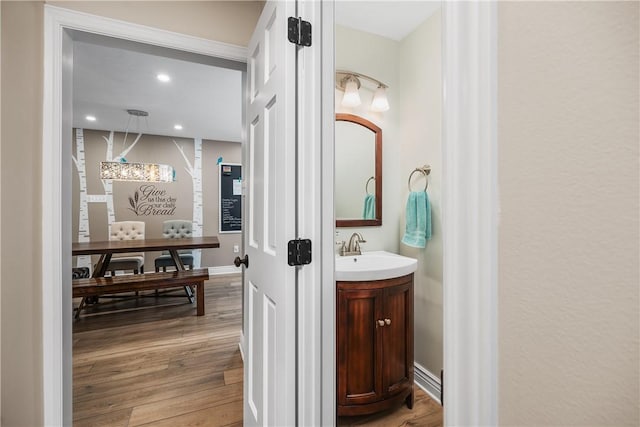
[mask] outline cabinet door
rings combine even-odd
[[[412,385],[413,379],[413,285],[412,280],[404,284],[384,289],[384,300],[383,317],[386,325],[382,328],[383,342],[383,389],[387,397],[402,392]]]
[[[381,319],[383,290],[379,289],[365,290],[349,290],[338,288],[337,309],[338,314],[337,345],[338,405],[360,405],[380,401],[383,395],[382,388],[381,353],[382,349],[381,335],[380,331],[384,328],[377,323]]]

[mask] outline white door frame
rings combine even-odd
[[[42,154],[42,314],[42,350],[43,424],[47,426],[71,425],[72,414],[71,339],[72,330],[71,311],[71,233],[67,229],[71,214],[70,209],[71,192],[70,185],[71,157],[62,155],[70,151],[71,131],[70,120],[71,88],[63,80],[70,52],[68,44],[63,41],[68,35],[64,30],[77,30],[240,62],[247,61],[246,48],[74,11],[49,5],[44,5],[44,82]]]
[[[443,63],[443,136],[442,140],[443,170],[443,234],[444,272],[443,276],[444,348],[444,420],[446,425],[498,425],[497,381],[498,373],[497,309],[497,241],[498,237],[497,134],[497,2],[455,2],[443,1],[442,6]]]

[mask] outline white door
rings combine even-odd
[[[295,1],[267,1],[248,47],[247,134],[244,155],[246,186],[244,248],[250,264],[244,273],[245,309],[244,424],[248,426],[291,426],[296,424],[296,270],[287,264],[287,241],[295,238],[295,182],[296,178],[295,151],[295,46],[287,41],[287,16],[295,16]]]

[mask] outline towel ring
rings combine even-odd
[[[425,178],[425,186],[423,191],[427,192],[426,191],[428,187],[428,181],[427,176],[429,175],[430,171],[430,166],[426,165],[423,167],[414,169],[409,176],[408,181],[408,188],[410,192],[412,191],[411,186],[411,180],[413,175],[417,172],[418,172],[422,173]]]
[[[365,187],[365,191],[367,195],[372,195],[372,193],[369,193],[368,188],[369,182],[373,180],[374,180],[375,183],[375,179],[372,175],[367,181]]]

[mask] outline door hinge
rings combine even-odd
[[[300,46],[311,46],[312,42],[312,27],[310,22],[302,20],[301,18],[289,17],[288,20],[288,39],[290,42]]]
[[[298,266],[303,265],[310,264],[312,259],[311,252],[312,245],[310,239],[298,239],[294,240],[290,240],[288,243],[288,264],[291,266]]]

